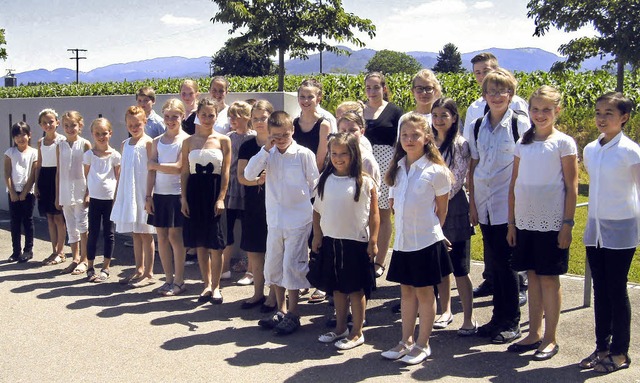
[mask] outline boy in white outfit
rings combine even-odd
[[[279,334],[291,334],[300,327],[300,318],[297,312],[299,289],[304,289],[310,286],[306,278],[308,270],[308,240],[311,232],[313,211],[311,200],[314,183],[319,176],[314,152],[297,144],[292,137],[294,130],[292,120],[286,112],[276,111],[268,118],[269,139],[263,149],[249,160],[244,172],[245,179],[256,180],[264,170],[267,175],[265,184],[266,196],[266,210],[268,230],[264,270],[265,284],[275,286],[278,312],[272,316],[259,321],[259,325],[265,328],[273,329]],[[285,290],[288,294],[288,308],[285,299]]]

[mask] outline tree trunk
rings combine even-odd
[[[619,56],[617,58],[617,82],[616,91],[621,92],[623,92],[624,76],[624,65],[625,63],[623,59]]]
[[[278,63],[279,61],[278,68],[278,91],[282,92],[283,90],[284,92],[284,78],[285,74],[284,57],[284,51],[285,51],[282,47],[278,49]]]

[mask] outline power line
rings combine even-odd
[[[69,59],[76,60],[76,84],[80,83],[79,82],[79,60],[84,59],[86,59],[86,57],[81,57],[79,56],[80,52],[87,52],[87,50],[85,49],[80,49],[76,48],[72,49],[68,49],[66,50],[75,53],[75,57],[72,57]]]

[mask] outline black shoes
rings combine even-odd
[[[24,263],[28,261],[33,258],[33,252],[31,251],[24,251],[18,258],[18,263]]]
[[[485,297],[493,295],[493,286],[485,280],[477,287],[473,289],[473,297],[476,298]]]
[[[540,351],[536,351],[532,357],[532,360],[537,361],[542,361],[550,359],[558,353],[559,349],[559,345],[556,344],[554,348],[551,350],[547,352]]]
[[[509,343],[521,337],[522,336],[519,325],[511,328],[501,329],[497,330],[495,334],[491,339],[492,343],[499,344],[504,344]]]
[[[527,292],[525,291],[520,291],[519,294],[519,306],[521,307],[527,304]]]
[[[522,345],[524,344],[511,344],[507,349],[508,352],[519,353],[527,352],[528,351],[537,350],[540,345],[541,345],[542,341],[540,341],[530,344]]]

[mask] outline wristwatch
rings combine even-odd
[[[574,227],[575,223],[576,222],[572,219],[564,219],[562,222],[563,226],[565,224],[571,226],[569,227]]]

